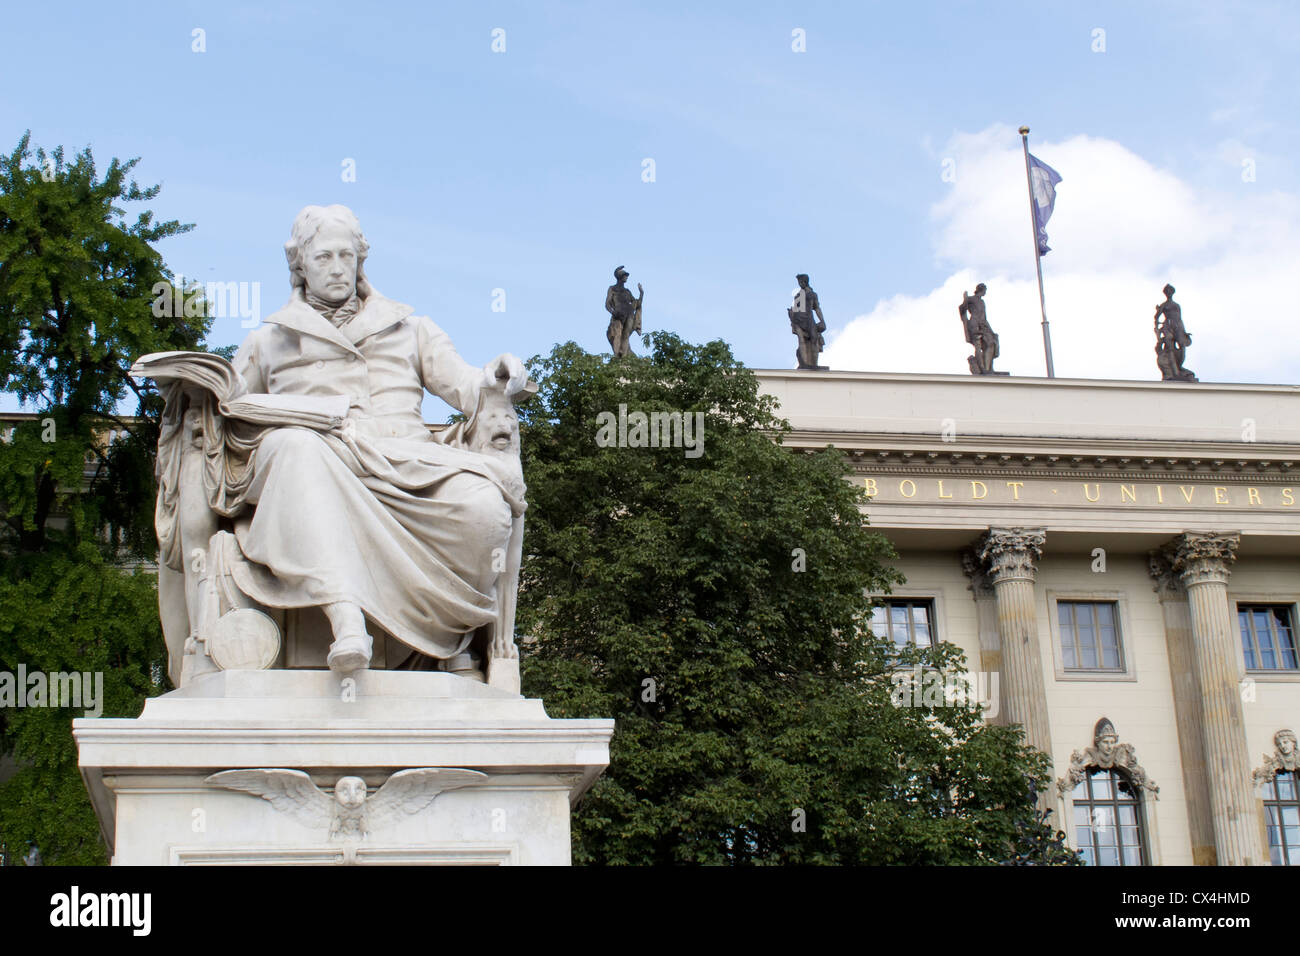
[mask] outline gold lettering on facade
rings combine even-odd
[[[897,481],[897,497],[893,499],[922,499],[935,502],[972,502],[990,500],[1002,504],[1013,502],[1029,504],[1059,492],[1047,481],[1005,481],[1006,493],[992,494],[992,486],[997,483],[976,479],[961,479],[950,476],[942,479],[925,477],[896,479],[890,476],[887,481]],[[1213,505],[1231,507],[1296,508],[1295,487],[1247,486],[1238,489],[1238,497],[1234,502],[1230,486],[1193,485],[1175,485],[1184,503],[1194,504],[1197,490],[1213,492]],[[1139,481],[1125,482],[1082,482],[1083,496],[1087,503],[1107,502],[1114,507],[1114,498],[1106,498],[1103,487],[1108,484],[1119,490],[1119,504],[1165,505],[1164,485]],[[882,493],[888,501],[892,495],[882,482],[882,476],[862,477],[862,486],[866,496],[878,500]],[[963,481],[968,481],[969,492],[962,488]],[[1244,501],[1239,495],[1243,490],[1246,496]],[[948,487],[951,480],[956,487]]]

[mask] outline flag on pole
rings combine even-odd
[[[1039,255],[1045,255],[1049,250],[1045,226],[1053,212],[1056,193],[1056,184],[1062,181],[1062,177],[1052,168],[1029,153],[1030,177]]]

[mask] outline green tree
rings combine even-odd
[[[37,417],[18,426],[0,450],[0,672],[16,673],[20,663],[29,671],[103,672],[105,716],[137,716],[144,697],[161,691],[165,658],[152,575],[123,570],[133,562],[152,561],[157,547],[152,531],[154,454],[161,408],[157,397],[139,389],[127,373],[132,359],[150,351],[201,348],[210,320],[204,315],[154,315],[154,288],[174,280],[153,244],[193,228],[175,221],[156,222],[146,209],[129,221],[124,206],[154,200],[159,187],[142,188],[129,176],[137,161],[112,161],[100,177],[89,148],[68,160],[62,149],[33,151],[25,134],[11,154],[0,158],[0,390],[15,394]],[[0,788],[0,836],[18,856],[34,841],[48,863],[100,863],[104,853],[77,768],[70,709],[24,709],[0,708],[0,754],[15,759],[21,769]],[[136,415],[122,418],[118,407],[135,397]]]
[[[974,699],[954,703],[897,693],[910,666],[952,677],[965,673],[962,652],[952,644],[905,652],[900,659],[859,625],[872,606],[866,592],[882,593],[899,581],[889,543],[865,525],[862,488],[848,482],[846,458],[834,448],[803,454],[781,445],[789,427],[722,341],[693,346],[669,334],[654,333],[652,355],[612,362],[567,343],[531,363],[540,394],[521,409],[524,464],[529,493],[520,613],[525,693],[543,698],[553,717],[616,717],[610,767],[584,799],[573,820],[575,862],[603,864],[735,863],[924,864],[1049,862],[1050,829],[1033,815],[1036,789],[1046,785],[1047,759],[1023,745],[1019,729],[986,725]],[[703,413],[702,449],[637,447],[632,417],[625,447],[599,431],[621,408],[633,412]]]

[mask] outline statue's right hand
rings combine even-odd
[[[528,379],[527,370],[517,357],[509,353],[503,353],[484,367],[484,386],[490,388],[502,388],[503,381],[506,396],[512,396],[524,389]]]

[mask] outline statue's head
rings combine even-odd
[[[617,282],[624,282],[629,276],[628,271],[621,265],[614,270],[614,276]]]
[[[1118,742],[1118,734],[1112,722],[1107,718],[1103,717],[1096,724],[1094,730],[1094,746],[1104,757],[1108,758],[1113,754]]]
[[[1296,752],[1297,746],[1297,739],[1295,733],[1289,729],[1284,729],[1277,732],[1274,737],[1274,742],[1277,749],[1283,756],[1290,756]]]
[[[346,810],[356,810],[364,804],[367,792],[365,783],[362,778],[354,776],[344,776],[337,781],[334,790],[334,796],[337,803]]]
[[[1163,292],[1167,297],[1171,297],[1175,292],[1175,288],[1170,284],[1166,284],[1163,288]]]
[[[329,302],[344,303],[355,293],[365,298],[373,291],[364,277],[364,264],[369,248],[356,217],[348,207],[337,205],[326,206],[307,206],[296,217],[285,249],[290,271],[291,286],[296,290],[303,290]]]
[[[977,284],[974,291],[976,295],[984,295],[986,292],[986,284],[982,283]]]
[[[797,282],[801,288],[808,288],[810,281],[808,274],[798,274],[796,277]]]

